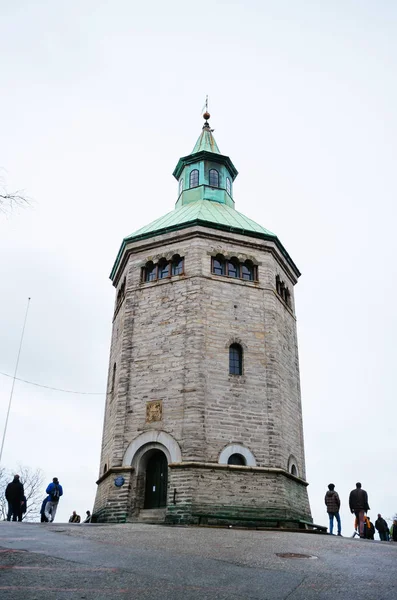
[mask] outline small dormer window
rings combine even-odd
[[[199,171],[196,169],[195,169],[190,172],[189,181],[189,186],[190,188],[197,187],[199,184]]]
[[[183,179],[182,177],[179,181],[179,196],[182,193],[184,185],[183,184]]]
[[[213,187],[219,187],[219,172],[215,169],[210,169],[209,174],[209,185]]]
[[[226,181],[226,189],[227,193],[231,196],[231,183],[229,178],[227,176]]]

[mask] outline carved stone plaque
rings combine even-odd
[[[154,401],[150,401],[146,403],[146,422],[149,423],[163,420],[162,419],[162,400],[156,400]]]

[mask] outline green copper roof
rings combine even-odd
[[[210,129],[208,122],[206,122],[198,139],[193,149],[192,154],[202,151],[212,152],[213,153],[220,154],[219,149],[212,133],[213,130]]]
[[[230,158],[221,154],[214,138],[208,122],[210,115],[207,110],[203,115],[205,122],[202,131],[191,154],[185,157],[180,158],[173,174],[180,182],[177,208],[124,238],[109,278],[114,279],[128,243],[153,237],[173,231],[181,230],[194,226],[202,226],[253,237],[274,241],[277,246],[298,277],[300,273],[279,240],[276,235],[234,209],[233,198],[229,180],[229,191],[227,184],[229,176],[233,181],[238,173]],[[220,178],[220,183],[213,184],[208,177],[208,164],[219,163],[222,167],[217,171]],[[189,174],[192,168],[196,169],[198,174],[198,180],[194,185],[190,185]],[[226,197],[230,202],[225,201]]]
[[[181,230],[196,225],[201,225],[220,230],[227,231],[264,239],[273,239],[298,276],[300,275],[299,271],[275,234],[271,232],[236,210],[224,204],[206,200],[201,200],[183,206],[172,211],[124,238],[112,270],[110,277],[113,281],[127,243],[153,237],[171,231]]]
[[[269,231],[242,214],[227,205],[207,200],[201,200],[183,206],[170,212],[135,232],[125,239],[129,241],[142,236],[151,235],[161,230],[171,228],[199,220],[207,223],[211,225],[219,225],[242,231],[247,234],[253,233],[276,237],[273,233]]]

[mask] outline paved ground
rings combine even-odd
[[[5,600],[121,599],[164,600],[317,600],[397,600],[397,544],[308,534],[265,531],[249,531],[234,529],[176,528],[148,525],[79,525],[6,523],[0,522],[0,599]],[[314,558],[281,558],[276,553],[294,553],[310,555]]]

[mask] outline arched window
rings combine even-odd
[[[218,255],[212,259],[212,272],[217,275],[225,275],[225,260],[223,256],[222,255]]]
[[[295,457],[291,454],[288,460],[288,464],[287,468],[288,472],[297,477],[299,477],[299,474],[297,466],[297,461]]]
[[[233,258],[228,261],[227,266],[227,273],[229,277],[239,278],[240,274],[240,266],[238,260],[234,258]]]
[[[144,269],[144,280],[147,282],[153,281],[157,279],[157,266],[151,261],[149,261],[146,265]]]
[[[244,466],[246,465],[246,461],[244,457],[240,454],[236,453],[234,454],[233,454],[229,457],[228,462],[229,465],[235,465]]]
[[[210,169],[209,172],[209,185],[213,187],[219,187],[219,172],[215,169]]]
[[[195,169],[190,172],[189,181],[189,186],[190,188],[197,187],[199,184],[199,171],[196,169]]]
[[[180,275],[183,274],[184,264],[183,257],[182,259],[179,255],[175,255],[172,259],[172,276],[176,275]]]
[[[226,190],[229,195],[231,195],[231,183],[229,178],[227,176],[226,181]]]
[[[234,375],[242,375],[243,359],[243,352],[242,347],[238,344],[232,344],[229,348],[229,374]]]
[[[247,261],[241,265],[241,277],[246,280],[250,280],[250,281],[254,280],[254,268],[251,262]]]
[[[183,179],[182,177],[179,181],[179,196],[182,193],[183,189]]]
[[[170,265],[167,261],[166,259],[161,259],[158,264],[158,277],[159,279],[163,279],[169,277],[170,271]]]

